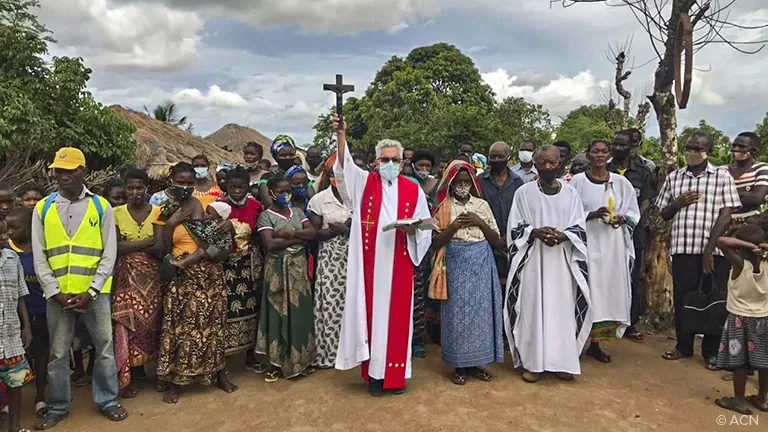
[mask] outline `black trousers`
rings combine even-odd
[[[677,348],[683,355],[692,356],[694,352],[694,334],[687,333],[682,330],[683,316],[683,304],[685,295],[698,289],[701,278],[713,276],[719,289],[726,290],[730,271],[730,266],[727,260],[721,256],[714,256],[714,272],[711,276],[703,274],[702,255],[689,255],[679,254],[672,257],[672,270],[674,293],[674,311]],[[702,344],[701,353],[705,360],[717,356],[721,335],[705,335]]]
[[[630,323],[633,327],[637,324],[640,318],[645,312],[646,308],[645,297],[645,283],[642,279],[642,269],[644,258],[644,249],[640,248],[635,248],[635,258],[634,265],[631,276],[631,306]]]

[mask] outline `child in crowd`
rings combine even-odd
[[[0,380],[5,386],[7,394],[9,413],[9,432],[17,432],[21,430],[20,421],[22,387],[34,379],[25,356],[25,349],[31,344],[32,338],[31,328],[25,305],[24,298],[28,293],[21,262],[17,254],[11,250],[3,248],[0,252],[0,297],[0,305],[3,321],[0,325],[0,338],[2,339],[3,355],[0,359]],[[7,237],[8,229],[4,219],[0,224],[0,235]]]
[[[734,397],[724,397],[714,401],[718,406],[745,415],[752,415],[750,405],[760,411],[768,413],[768,260],[768,244],[763,244],[765,233],[761,227],[754,225],[745,225],[736,231],[732,237],[722,237],[718,239],[718,245],[733,268],[728,283],[727,307],[729,314],[723,332],[717,360],[718,368],[733,372]],[[759,371],[759,387],[758,394],[745,397],[747,377],[750,369]]]
[[[124,184],[121,178],[114,178],[109,180],[103,188],[102,195],[110,204],[114,208],[127,204],[127,192]]]
[[[39,201],[43,199],[45,196],[44,190],[40,187],[35,185],[29,185],[19,190],[17,195],[19,202],[22,206],[33,210]]]
[[[49,357],[49,337],[46,316],[46,300],[35,272],[31,241],[31,229],[33,210],[26,207],[21,207],[12,211],[6,219],[10,241],[8,247],[18,255],[24,272],[24,278],[30,294],[24,298],[32,334],[32,343],[27,352],[31,361],[35,377],[36,390],[35,403],[35,414],[39,419],[46,413],[45,392],[47,381],[47,368]]]
[[[8,186],[0,186],[0,220],[4,220],[14,207],[16,199],[14,192],[12,188]]]

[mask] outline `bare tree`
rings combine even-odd
[[[612,96],[612,92],[607,104],[609,108],[607,122],[613,133],[629,127],[635,127],[644,132],[646,119],[650,109],[650,103],[646,101],[638,105],[637,115],[633,116],[631,110],[632,99],[633,95],[625,86],[625,82],[629,79],[635,67],[627,64],[629,57],[627,53],[631,50],[631,41],[627,41],[624,45],[614,48],[610,46],[606,54],[607,59],[615,65],[615,72],[614,85],[618,94],[623,100],[623,108],[621,111],[621,115],[617,120],[614,110],[618,105]]]
[[[730,7],[738,0],[550,0],[551,3],[560,3],[565,7],[586,3],[604,3],[609,6],[629,7],[647,36],[658,60],[653,83],[653,91],[647,98],[655,112],[660,131],[662,159],[660,167],[659,182],[663,182],[667,174],[677,167],[677,134],[676,101],[683,109],[686,105],[690,89],[693,54],[711,44],[725,44],[737,51],[746,54],[755,54],[763,49],[768,40],[734,40],[728,35],[735,31],[756,30],[768,27],[768,24],[759,26],[745,26],[730,21]],[[662,221],[656,208],[649,217],[652,234],[646,253],[646,264],[645,279],[648,308],[646,320],[656,327],[664,327],[671,322],[672,309],[671,280],[667,265],[669,224]],[[617,91],[625,73],[617,69]],[[685,75],[680,65],[685,60]]]

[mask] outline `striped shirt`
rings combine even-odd
[[[685,192],[692,191],[699,193],[699,198],[697,202],[679,210],[673,219],[669,251],[670,255],[683,254],[689,254],[698,255],[702,254],[709,240],[710,233],[722,208],[737,208],[741,206],[740,199],[734,181],[727,168],[723,167],[716,167],[708,162],[707,168],[695,177],[686,166],[669,174],[656,201],[657,208],[664,209],[672,203]],[[715,249],[715,255],[723,255],[719,249]]]
[[[746,193],[753,191],[755,187],[762,186],[768,186],[768,163],[760,162],[755,162],[749,169],[738,178],[735,179],[736,188],[740,195]],[[746,206],[746,205],[734,210],[734,217],[743,217],[747,215],[753,215],[757,212],[760,212],[760,206]]]

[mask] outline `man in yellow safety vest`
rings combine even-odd
[[[95,404],[106,417],[114,421],[124,420],[129,414],[118,402],[118,385],[112,338],[110,292],[117,251],[117,236],[112,208],[105,199],[92,193],[84,186],[85,158],[82,152],[75,148],[60,148],[50,166],[60,189],[37,204],[32,225],[32,242],[36,272],[47,301],[47,318],[51,344],[48,371],[49,394],[47,402],[48,412],[35,428],[42,430],[53,428],[70,414],[70,372],[69,353],[72,342],[77,315],[81,313],[95,348],[93,382],[93,396]]]

